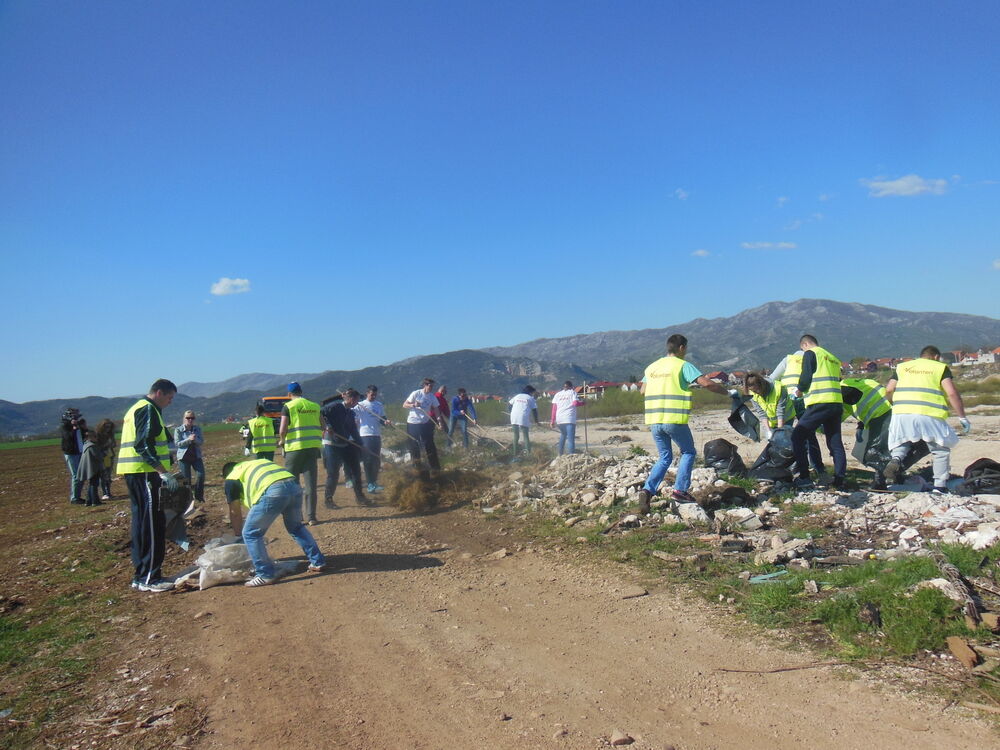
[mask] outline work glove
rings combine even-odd
[[[734,389],[729,389],[728,393],[730,397],[735,399],[740,397],[738,390]]]
[[[856,442],[861,442],[863,439],[864,429],[862,428],[858,428],[855,434]]]
[[[962,430],[961,435],[968,435],[971,430],[971,423],[967,418],[963,417],[959,419]]]
[[[764,439],[769,442],[773,438],[773,433],[770,427],[764,427]]]
[[[249,448],[244,448],[244,450],[243,452],[245,456],[250,456],[251,454],[251,452]]]
[[[161,475],[162,486],[170,492],[174,492],[178,490],[180,485],[176,475],[172,473],[165,473]]]

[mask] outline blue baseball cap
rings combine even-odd
[[[293,381],[288,384],[287,389],[288,393],[301,393],[301,387],[299,383]]]

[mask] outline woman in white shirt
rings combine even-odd
[[[530,455],[531,449],[529,431],[530,421],[533,416],[535,425],[539,423],[536,400],[533,396],[537,389],[527,384],[522,392],[509,400],[510,408],[510,420],[513,430],[513,454],[516,461],[518,453],[519,441],[522,430],[523,432],[525,447],[525,454]]]

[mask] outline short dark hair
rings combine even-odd
[[[461,395],[466,395],[467,393],[466,389],[461,387],[457,389],[457,393]]]
[[[259,403],[256,406],[256,414],[259,416],[263,415],[265,411],[263,404]]]
[[[342,396],[346,398],[355,398],[360,400],[361,394],[356,390],[352,388],[349,388],[342,392]]]
[[[940,357],[941,353],[939,349],[933,345],[929,345],[924,347],[921,351],[920,356],[922,358],[928,358],[930,357],[935,358]]]
[[[751,372],[746,379],[746,386],[749,390],[752,387],[759,387],[764,388],[767,382],[767,380],[763,374],[759,372]]]
[[[422,386],[432,385],[436,382],[433,378],[425,377],[422,381]]]
[[[529,395],[535,392],[536,392],[536,390],[533,386],[529,385],[525,385],[522,392]]]
[[[815,346],[819,345],[818,344],[818,340],[814,335],[810,334],[803,334],[800,338],[799,342],[800,346],[805,343]]]
[[[686,337],[680,334],[673,334],[667,338],[667,350],[668,354],[676,355],[682,347],[686,347],[688,343]]]
[[[565,381],[563,385],[564,389],[573,389],[573,384],[571,381],[567,380],[568,381]]]
[[[225,464],[222,469],[222,478],[226,479],[228,476],[237,465],[237,462],[232,462],[232,461]]]
[[[148,392],[150,394],[154,393],[158,391],[165,393],[177,393],[177,386],[172,381],[160,378],[153,382]]]
[[[371,385],[366,386],[366,392],[369,393],[377,393],[379,389],[377,385],[369,384]]]

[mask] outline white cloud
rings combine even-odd
[[[777,198],[777,204],[779,208],[784,206],[790,199],[786,196],[781,196]]]
[[[250,291],[250,280],[243,278],[233,278],[223,277],[217,282],[213,283],[210,290],[212,295],[221,296],[235,294],[246,293]]]
[[[833,196],[829,194],[825,193],[818,195],[818,200],[822,202],[825,202],[831,200]]]
[[[927,179],[914,174],[909,174],[894,180],[888,180],[877,177],[871,180],[863,179],[859,182],[869,188],[869,196],[874,197],[910,197],[925,194],[940,195],[946,192],[948,183],[946,179]]]
[[[679,200],[686,200],[689,196],[689,192],[681,188],[677,188],[674,192],[674,196]]]
[[[740,244],[742,248],[754,250],[757,249],[796,249],[798,244],[791,242],[744,242]]]
[[[700,248],[692,252],[692,256],[699,257],[708,257],[711,252],[706,249]]]
[[[995,261],[994,259],[992,266],[994,270],[996,270],[1000,271],[1000,259],[996,259]]]

